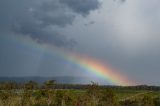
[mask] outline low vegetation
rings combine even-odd
[[[57,84],[54,80],[50,80],[43,83],[44,84],[39,84],[33,81],[29,81],[23,84],[24,83],[8,82],[1,82],[0,85],[0,106],[160,106],[160,92],[159,87],[149,86],[124,87],[118,86],[100,86],[96,83],[93,82],[89,85],[79,85],[61,84]]]

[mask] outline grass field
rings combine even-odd
[[[129,99],[141,98],[145,95],[149,95],[153,98],[160,97],[160,91],[156,91],[142,90],[130,90],[126,89],[128,90],[114,90],[115,93],[117,98],[118,98],[119,101]],[[77,95],[81,95],[85,93],[87,91],[85,90],[69,90],[72,92]]]
[[[5,90],[1,91],[6,93],[0,95],[0,106],[47,106],[47,103],[49,100],[50,96],[46,96],[48,95],[41,93],[42,94],[37,94],[40,96],[37,96],[36,92],[40,91],[39,90],[35,90],[31,91],[31,89],[29,94],[25,93],[24,96],[21,90],[17,91],[16,90],[16,95],[14,94],[8,93],[7,94]],[[156,98],[160,97],[160,91],[156,91],[138,90],[130,90],[126,89],[128,90],[113,90],[116,98],[116,101],[120,102],[124,102],[128,100],[136,100],[134,99],[142,100],[145,95],[149,95],[152,98]],[[86,94],[87,90],[54,90],[54,92],[64,92],[57,95],[52,95],[53,98],[51,99],[60,98],[55,100],[57,100],[61,99],[65,101],[65,97],[64,96],[68,97],[73,99],[72,102],[75,102],[78,97],[82,97],[83,98]],[[37,101],[41,103],[42,104],[37,105],[33,105],[26,103],[28,105],[20,105],[21,102],[25,102],[36,103]],[[82,106],[84,105],[64,105],[60,104],[62,105],[48,105],[49,106]],[[121,106],[140,106],[138,105],[118,105]],[[93,106],[90,104],[86,105],[83,106]],[[102,106],[111,106],[109,105],[99,105]],[[116,105],[110,105],[113,106],[118,106]],[[152,105],[145,105],[148,106],[152,106]],[[100,106],[98,105],[93,105],[96,106]],[[154,105],[153,106],[157,106],[158,105]],[[69,94],[68,95],[68,96],[65,95]],[[60,103],[62,102],[57,102]],[[46,90],[45,92],[47,92]],[[42,96],[43,94],[43,98]],[[56,97],[53,97],[54,96]],[[25,100],[22,100],[23,99]]]
[[[22,84],[12,83],[1,83],[0,88],[1,88],[0,93],[0,106],[160,106],[160,91],[159,87],[151,86],[136,86],[130,87],[110,86],[101,86],[95,83],[94,83],[87,85],[82,85],[62,84],[64,85],[57,84],[52,80],[44,82],[44,85],[37,86],[37,83],[30,81],[26,83]]]

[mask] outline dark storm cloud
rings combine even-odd
[[[64,27],[65,25],[70,24],[72,23],[75,17],[75,14],[69,10],[70,9],[63,4],[58,1],[60,0],[49,0],[51,1],[46,1],[44,2],[40,5],[35,8],[30,8],[30,11],[33,17],[38,21],[40,22],[38,23],[44,26],[51,25],[55,25],[60,27]]]
[[[84,0],[86,1],[80,0],[46,0],[48,1],[43,1],[43,2],[37,5],[30,7],[26,10],[24,12],[21,16],[17,17],[17,20],[13,23],[12,27],[13,31],[20,34],[25,36],[29,36],[35,40],[36,40],[41,43],[53,44],[54,45],[59,47],[64,46],[71,47],[76,44],[76,41],[74,39],[70,39],[63,35],[59,34],[56,30],[56,28],[62,28],[66,26],[67,25],[71,25],[75,18],[78,14],[84,16],[90,15],[89,14],[89,12],[98,8],[100,3],[99,4],[98,0]]]
[[[28,27],[32,24],[27,25],[28,24],[25,24],[26,26],[21,27],[23,26],[18,27],[20,26],[14,26],[15,29],[13,30],[17,33],[20,33],[24,35],[22,36],[30,36],[31,38],[39,43],[43,43],[52,44],[58,47],[65,46],[65,47],[69,47],[69,48],[74,46],[76,43],[76,41],[72,39],[67,39],[67,37],[63,35],[61,35],[55,31],[50,31],[49,29],[49,31],[42,28],[36,27]]]

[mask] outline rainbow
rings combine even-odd
[[[101,76],[100,77],[105,79],[111,83],[115,85],[126,86],[136,85],[136,83],[130,80],[125,76],[124,76],[116,71],[110,68],[108,67],[110,66],[105,65],[97,60],[96,59],[92,59],[84,56],[76,55],[78,54],[74,55],[72,54],[68,56],[68,59],[74,63],[76,63],[85,69],[97,75],[97,76]]]
[[[44,52],[50,55],[51,57],[54,53],[55,54],[60,57],[65,59],[66,60],[78,65],[78,66],[82,67],[85,71],[87,71],[91,72],[100,77],[104,79],[114,85],[128,86],[132,85],[136,85],[136,83],[132,81],[128,78],[117,71],[114,70],[110,68],[106,65],[95,59],[87,57],[88,56],[83,56],[76,53],[66,52],[66,50],[63,50],[52,46],[46,45],[41,45],[37,43],[29,38],[25,38],[20,36],[8,36],[8,39],[12,41],[13,42],[18,42],[18,44],[24,45],[35,50],[37,50],[41,52]]]

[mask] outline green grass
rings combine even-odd
[[[151,96],[153,98],[160,97],[160,91],[155,91],[139,90],[131,90],[125,89],[127,90],[114,90],[116,96],[118,101],[132,100],[137,99],[142,99],[146,94]],[[83,96],[86,92],[86,90],[76,90],[72,89],[74,90],[63,90],[61,91],[67,92],[70,94],[68,95],[73,95],[75,97],[79,97],[77,96],[82,97],[83,97]],[[13,102],[11,102],[12,104],[11,106],[16,106],[17,103],[18,104],[20,100],[20,98],[19,93],[20,95],[21,93],[21,91],[17,91],[18,93],[18,95],[15,97],[9,98],[9,100]],[[33,102],[35,98],[33,94],[31,98],[33,98],[32,100]],[[0,104],[3,104],[1,103],[2,101],[0,100]],[[35,92],[36,92],[36,90],[32,91]],[[12,105],[14,104],[15,104],[16,105]],[[56,91],[58,91],[57,89]]]
[[[139,98],[139,99],[143,97],[143,96],[147,94],[148,95],[149,95],[153,98],[160,97],[160,91],[153,91],[139,90],[115,90],[116,95],[118,99],[118,100],[122,100],[130,98],[131,99]]]
[[[154,91],[140,90],[114,90],[115,93],[118,99],[125,99],[125,98],[140,94],[140,96],[143,95],[148,94],[152,96],[153,98],[156,97],[160,97],[160,91]],[[65,91],[69,91],[77,95],[81,95],[85,93],[87,91],[85,90],[67,90]]]
[[[118,100],[122,100],[127,98],[132,97],[133,100],[135,95],[135,98],[140,98],[144,96],[146,94],[152,95],[150,96],[154,98],[156,97],[160,97],[160,91],[154,91],[140,90],[114,90],[114,91],[116,95]],[[82,95],[87,91],[85,90],[67,90],[65,91],[70,91],[72,93],[76,95]]]

